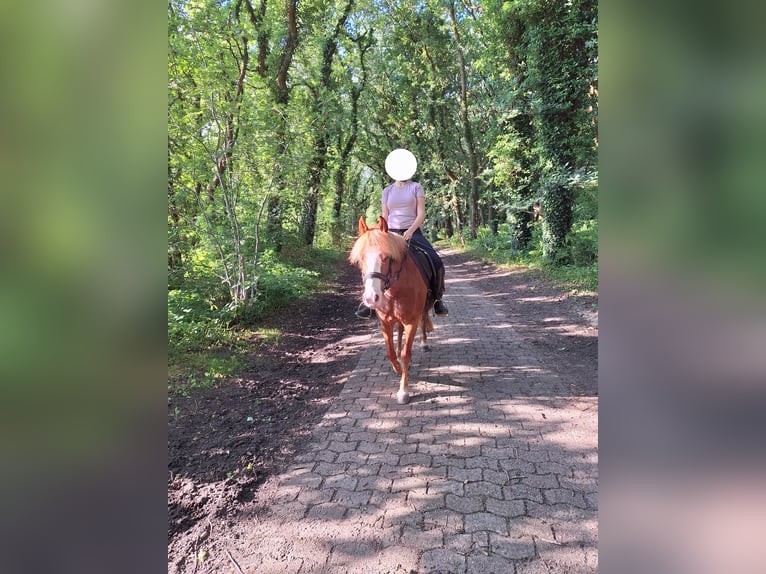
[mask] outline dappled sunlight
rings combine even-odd
[[[301,469],[283,476],[280,501],[264,496],[257,519],[242,534],[258,551],[242,558],[243,571],[284,571],[390,572],[395,571],[516,571],[519,565],[551,564],[563,571],[594,571],[583,566],[597,563],[598,400],[595,385],[574,387],[565,365],[577,365],[561,348],[560,334],[569,334],[572,321],[562,312],[538,313],[534,339],[517,328],[514,315],[500,298],[486,299],[477,289],[477,283],[456,283],[449,317],[439,320],[429,340],[430,352],[414,346],[408,404],[396,403],[399,378],[392,370],[377,330],[368,337],[355,337],[355,344],[367,347],[341,393],[314,434],[312,444],[300,461]],[[546,356],[539,347],[552,339],[557,342]],[[592,338],[581,330],[571,337],[582,342]]]
[[[513,325],[510,323],[497,323],[499,324],[488,325],[487,328],[490,329],[494,330],[501,329],[512,329]]]
[[[462,337],[452,337],[444,339],[439,339],[438,343],[441,345],[456,345],[472,343],[477,341],[477,339],[466,338]]]
[[[496,366],[480,366],[465,364],[453,364],[451,365],[447,365],[425,369],[424,372],[433,372],[441,374],[454,374],[459,375],[488,373],[500,371],[502,367]]]
[[[516,298],[516,301],[520,303],[553,303],[558,302],[562,300],[562,296],[534,296],[532,297],[522,297]]]
[[[516,365],[512,366],[508,366],[508,370],[527,374],[528,373],[542,374],[546,372],[546,370],[538,366],[531,366]]]

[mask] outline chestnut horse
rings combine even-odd
[[[427,296],[427,287],[403,237],[389,231],[386,219],[381,216],[376,227],[368,227],[363,216],[358,223],[359,235],[350,253],[349,261],[361,269],[364,286],[363,303],[375,311],[379,319],[382,333],[386,344],[387,356],[395,372],[401,376],[397,402],[404,405],[409,401],[409,387],[408,370],[411,360],[413,343],[419,325],[421,329],[421,344],[426,348],[427,332],[434,330],[428,315],[427,303],[433,304]],[[393,339],[394,324],[398,326],[398,345],[395,353]]]

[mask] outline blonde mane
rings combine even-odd
[[[353,245],[349,258],[350,263],[359,266],[364,259],[365,253],[376,248],[384,255],[397,262],[401,260],[406,251],[406,241],[400,235],[390,232],[384,232],[377,228],[370,228],[367,232],[360,236]]]

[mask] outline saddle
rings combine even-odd
[[[411,242],[408,242],[408,251],[416,265],[427,287],[427,306],[436,298],[432,288],[436,275],[436,268],[427,251]]]

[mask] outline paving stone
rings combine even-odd
[[[438,477],[428,481],[428,485],[427,485],[429,493],[442,494],[452,494],[458,496],[462,496],[464,493],[464,485],[462,481],[452,480]]]
[[[393,480],[393,484],[391,488],[393,492],[406,491],[410,491],[418,489],[425,489],[427,485],[427,478],[423,476],[413,475],[411,476],[401,476]]]
[[[430,494],[426,493],[425,489],[416,489],[418,490],[408,492],[407,500],[409,505],[417,511],[422,512],[445,508],[445,497],[441,495],[432,493]]]
[[[336,503],[328,502],[311,506],[306,514],[307,518],[322,520],[341,520],[346,510],[346,506]]]
[[[353,491],[340,488],[335,491],[333,498],[332,496],[332,501],[345,506],[348,508],[357,507],[363,507],[367,505],[371,497],[371,491]]]
[[[324,488],[342,488],[348,490],[354,490],[358,479],[352,476],[345,474],[339,474],[331,476],[325,478]]]
[[[537,473],[538,474],[542,474],[546,471],[538,470],[535,464],[516,458],[512,458],[514,459],[498,460],[498,466],[503,470],[507,471],[512,476],[524,476]]]
[[[368,572],[371,574],[389,573],[402,574],[409,574],[413,571],[417,571],[417,567],[419,560],[419,554],[417,550],[403,545],[393,545],[387,547],[379,552],[376,557],[376,569]],[[355,568],[347,572],[357,572]]]
[[[502,498],[509,500],[528,500],[540,503],[544,501],[541,489],[522,484],[514,484],[502,487]]]
[[[431,529],[425,530],[419,527],[410,525],[405,525],[402,530],[401,539],[401,543],[407,546],[414,547],[423,550],[442,548],[444,544],[444,537],[441,529]]]
[[[399,505],[394,505],[388,504],[385,508],[385,512],[383,522],[383,527],[390,527],[407,525],[411,525],[419,527],[424,523],[424,513],[418,512],[409,505],[405,504]]]
[[[346,442],[335,441],[331,441],[327,448],[331,451],[339,453],[354,450],[358,444],[354,441]]]
[[[487,512],[478,512],[471,514],[466,514],[465,519],[465,532],[490,531],[505,535],[509,534],[507,519],[503,517]]]
[[[282,480],[282,484],[289,486],[295,486],[303,488],[318,488],[323,480],[323,476],[313,473],[303,473],[298,475],[288,476]]]
[[[394,454],[385,452],[383,453],[371,453],[368,458],[368,462],[375,463],[392,467],[398,468],[399,455]]]
[[[296,498],[297,501],[308,506],[329,502],[331,501],[335,490],[327,489],[309,489],[307,490],[302,490]]]
[[[571,490],[560,488],[556,488],[554,489],[544,489],[543,493],[545,501],[551,504],[567,504],[579,507],[580,508],[586,508],[587,506],[582,494]]]
[[[345,473],[349,476],[353,476],[358,478],[379,475],[380,471],[381,465],[376,463],[371,463],[369,461],[362,465],[349,465]]]
[[[483,504],[481,500],[475,497],[470,497],[456,496],[452,494],[447,494],[445,500],[445,504],[448,509],[463,513],[474,513],[483,510]]]
[[[418,444],[416,443],[409,444],[396,442],[397,443],[392,443],[387,446],[386,451],[387,452],[397,455],[406,455],[417,452]],[[408,464],[403,462],[400,464]]]
[[[465,460],[467,469],[477,468],[498,470],[501,467],[499,467],[497,459],[486,457],[480,456],[482,457],[470,457]]]
[[[527,462],[537,463],[542,462],[546,462],[550,461],[550,453],[546,450],[532,450],[527,452],[521,451],[518,457]]]
[[[508,574],[513,572],[513,565],[508,563],[507,559],[500,556],[481,554],[472,554],[466,558],[466,574]]]
[[[373,490],[370,499],[369,504],[384,508],[388,508],[396,506],[400,506],[403,507],[407,505],[407,492],[389,492],[377,490]]]
[[[489,496],[497,498],[502,498],[503,489],[499,485],[484,481],[479,481],[477,482],[470,482],[465,484],[464,488],[465,496]]]
[[[489,538],[489,544],[491,552],[512,560],[520,560],[533,558],[536,552],[534,540],[531,536],[527,536],[518,538],[498,535],[494,533],[490,533]]]
[[[529,516],[554,521],[572,522],[591,518],[595,512],[566,504],[539,504],[529,501],[527,503],[527,512]]]
[[[537,475],[539,474],[533,474],[531,475],[523,476],[521,479],[521,483],[534,488],[543,489],[553,489],[560,488],[559,481],[557,475],[551,474]]]
[[[557,542],[564,544],[575,544],[579,545],[583,544],[596,546],[598,541],[598,523],[595,514],[592,518],[579,520],[575,522],[566,522],[560,521],[551,523],[551,530]]]
[[[319,463],[315,468],[314,473],[318,475],[325,477],[331,476],[343,473],[347,470],[348,466],[346,463],[341,464],[335,463]]]
[[[464,516],[460,513],[445,509],[440,510],[436,510],[423,513],[421,521],[425,524],[425,528],[439,528],[444,530],[445,534],[452,534],[459,533],[464,531]]]
[[[460,534],[444,535],[444,548],[459,553],[457,554],[465,555],[471,552],[474,545],[472,533],[462,533]]]
[[[432,457],[421,453],[413,453],[411,454],[406,454],[401,456],[399,463],[401,466],[414,465],[420,465],[430,467],[432,463]]]
[[[526,507],[524,501],[520,500],[500,500],[491,497],[487,497],[484,503],[486,511],[507,518],[513,518],[524,515],[526,512]]]
[[[364,441],[360,441],[357,451],[368,454],[377,454],[384,453],[388,447],[384,444]]]
[[[510,482],[510,476],[508,472],[504,470],[500,471],[489,468],[482,468],[482,476],[483,480],[500,486],[504,486]]]
[[[449,549],[435,549],[425,552],[421,557],[419,563],[419,572],[429,573],[436,572],[443,574],[465,574],[466,570],[466,561],[464,556],[459,553]]]
[[[482,468],[474,468],[468,469],[449,465],[448,468],[448,477],[455,480],[466,482],[475,482],[482,481],[483,477]]]

